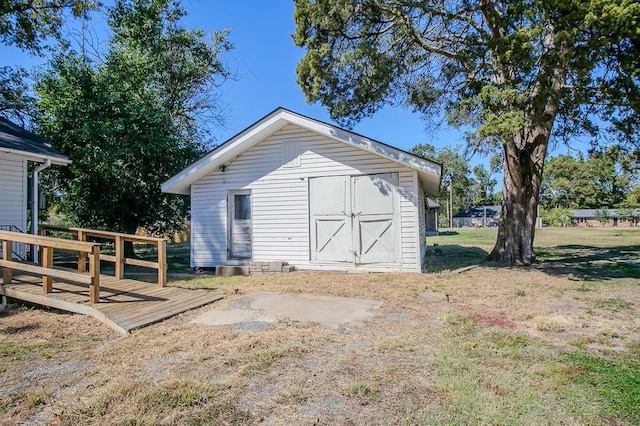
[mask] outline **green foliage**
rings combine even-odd
[[[34,99],[29,93],[29,88],[26,81],[28,74],[24,68],[16,67],[2,66],[0,69],[0,116],[19,122],[24,125],[26,116],[33,115]]]
[[[594,213],[595,217],[601,224],[605,224],[609,222],[609,213],[607,209],[605,208],[599,208],[601,209],[597,209]]]
[[[623,203],[624,206],[632,208],[640,208],[640,185],[635,185],[632,190],[628,193],[624,202]]]
[[[461,153],[461,147],[444,147],[437,150],[433,145],[427,144],[418,144],[412,148],[410,152],[415,155],[424,158],[443,164],[442,179],[439,197],[439,201],[442,206],[449,204],[449,186],[453,184],[453,211],[456,212],[464,209],[468,207],[470,200],[469,188],[473,185],[469,176],[470,172],[468,161]],[[440,215],[444,218],[447,215]]]
[[[91,0],[13,0],[0,3],[0,43],[9,46],[13,46],[37,55],[42,55],[48,48],[47,42],[51,40],[61,40],[61,35],[60,31],[66,18],[65,12],[70,10],[75,17],[86,17],[89,12],[98,8],[98,2]],[[34,115],[34,100],[30,94],[27,79],[27,71],[21,67],[1,66],[0,71],[0,116],[24,123],[26,118]]]
[[[452,184],[453,210],[454,214],[467,208],[472,205],[493,205],[500,204],[500,196],[493,191],[498,182],[491,176],[497,171],[496,162],[499,161],[499,157],[492,158],[491,171],[486,170],[484,166],[480,165],[474,167],[472,176],[468,161],[463,153],[463,148],[459,146],[437,148],[430,144],[418,144],[409,151],[414,155],[440,163],[443,167],[441,185],[438,200],[441,206],[449,206],[450,200],[449,190]],[[440,219],[444,221],[444,225],[451,226],[445,214],[441,214]]]
[[[497,180],[492,177],[492,173],[486,169],[483,165],[478,165],[473,168],[473,172],[475,176],[474,195],[472,204],[477,206],[500,205],[500,196],[494,192],[495,187],[497,184]]]
[[[632,161],[633,154],[622,149],[618,146],[614,146],[602,151],[593,151],[585,158],[580,155],[576,157],[566,155],[550,158],[545,165],[545,174],[541,195],[543,206],[547,207],[580,208],[597,208],[603,206],[610,208],[623,204],[631,190],[632,182],[637,181],[640,176]]]
[[[206,148],[206,135],[199,131],[199,117],[217,116],[214,87],[229,75],[220,62],[219,54],[230,47],[225,38],[227,33],[215,34],[212,42],[205,41],[203,32],[183,29],[179,21],[184,15],[183,9],[176,3],[167,0],[129,1],[121,0],[109,9],[109,22],[114,33],[104,63],[98,63],[71,51],[56,55],[47,71],[39,76],[36,88],[42,113],[39,123],[42,134],[74,162],[69,167],[57,168],[51,176],[51,183],[60,194],[63,211],[81,226],[131,233],[141,226],[156,234],[168,234],[180,228],[188,212],[188,201],[183,197],[161,194],[160,184],[201,156]]]
[[[75,17],[83,17],[90,11],[98,8],[99,2],[91,0],[13,0],[4,2],[0,6],[0,42],[6,45],[12,45],[37,54],[41,54],[48,39],[60,39],[60,33],[64,20],[64,11],[71,11]]]
[[[545,119],[538,115],[557,101],[563,132],[576,133],[581,129],[596,130],[592,123],[583,119],[593,113],[625,130],[633,124],[625,120],[638,112],[638,75],[640,67],[636,53],[640,36],[637,24],[640,14],[640,5],[630,0],[599,0],[588,2],[571,1],[560,4],[550,0],[532,3],[523,0],[497,3],[490,7],[481,2],[418,4],[401,5],[390,0],[380,1],[362,0],[347,2],[332,0],[298,0],[295,9],[296,32],[293,37],[296,44],[308,50],[298,66],[298,80],[309,101],[326,104],[333,118],[356,121],[374,112],[385,103],[402,104],[427,114],[438,114],[445,105],[451,125],[470,126],[477,141],[512,141],[515,135],[531,125],[533,120]],[[606,105],[598,102],[606,99],[610,101]],[[616,73],[602,73],[615,68]]]
[[[571,226],[572,217],[572,213],[569,209],[559,208],[554,208],[549,210],[546,209],[542,211],[542,217],[543,223],[549,226],[555,226],[566,227]]]

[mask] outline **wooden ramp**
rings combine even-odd
[[[193,290],[170,287],[162,287],[156,284],[127,279],[117,280],[114,276],[100,275],[100,303],[89,305],[89,288],[85,285],[59,279],[53,282],[53,292],[44,294],[42,284],[42,277],[19,273],[14,275],[11,284],[0,285],[0,295],[62,310],[91,316],[105,323],[112,328],[125,334],[134,329],[143,327],[189,310],[220,300],[223,296],[208,290]]]

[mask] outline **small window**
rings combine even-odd
[[[234,220],[251,220],[250,196],[249,194],[234,194]]]
[[[283,167],[289,168],[301,166],[300,151],[300,146],[299,141],[292,141],[288,142],[282,142],[282,159]]]

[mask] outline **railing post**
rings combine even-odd
[[[43,247],[38,245],[31,245],[32,249],[37,247],[38,252],[38,256],[36,259],[36,257],[32,255],[32,261],[37,264],[39,259],[43,259]],[[46,236],[47,234],[47,230],[46,226],[40,225],[39,224],[38,234],[42,236]]]
[[[167,274],[166,247],[166,240],[162,239],[164,240],[158,241],[158,284],[162,287],[166,286]]]
[[[81,272],[85,272],[86,270],[86,265],[87,253],[85,252],[79,251],[78,254],[78,271]],[[86,236],[84,232],[82,231],[77,231],[77,237],[78,241],[84,241],[86,240]]]
[[[10,261],[13,259],[12,245],[12,241],[4,239],[3,242],[3,260]],[[12,278],[12,268],[3,267],[3,285],[11,284]]]
[[[42,267],[45,268],[49,268],[49,269],[53,268],[53,247],[43,246],[42,259]],[[53,280],[52,276],[43,275],[43,289],[44,293],[52,293],[52,288]]]
[[[119,235],[115,235],[115,255],[116,259],[115,264],[115,275],[116,279],[120,280],[124,279],[125,256],[124,251],[124,239]]]
[[[89,273],[91,277],[91,283],[89,289],[89,293],[90,303],[94,304],[99,302],[100,282],[100,261],[99,257],[100,253],[100,246],[94,246],[89,256]]]

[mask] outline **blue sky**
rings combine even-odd
[[[291,35],[295,28],[293,17],[294,1],[290,0],[240,2],[231,0],[182,0],[188,14],[184,21],[185,26],[205,29],[209,34],[212,30],[227,28],[231,30],[230,38],[235,48],[225,55],[224,59],[229,68],[239,76],[238,80],[226,81],[222,88],[221,98],[226,110],[227,122],[225,127],[214,132],[217,144],[223,142],[277,107],[281,106],[323,121],[332,122],[323,106],[318,104],[308,105],[302,92],[296,82],[295,67],[305,52],[294,45]],[[463,144],[462,133],[452,130],[445,130],[438,132],[426,131],[424,123],[419,116],[406,109],[388,107],[353,127],[354,131],[405,150],[419,143],[429,143],[438,146]],[[0,65],[40,66],[46,62],[46,58],[33,57],[17,49],[0,46]],[[103,41],[108,40],[108,30],[104,17],[94,13],[91,27],[97,38]],[[72,32],[79,26],[72,22],[67,29]],[[483,159],[474,159],[474,164]]]
[[[188,25],[208,29],[229,28],[231,32],[230,38],[236,48],[228,54],[227,63],[232,69],[236,69],[241,78],[237,81],[230,81],[224,85],[222,98],[229,106],[228,128],[219,134],[221,142],[277,107],[281,106],[323,121],[331,121],[324,107],[318,104],[308,105],[302,92],[296,82],[295,67],[305,51],[294,45],[291,36],[295,28],[293,20],[293,0],[251,2],[251,6],[239,10],[238,1],[220,0],[215,1],[187,0],[183,3],[189,12]],[[442,132],[437,135],[425,132],[425,126],[419,116],[405,109],[395,108],[385,108],[374,116],[356,125],[353,130],[364,135],[406,150],[419,143],[431,143],[437,146],[463,143],[461,134],[454,131]]]

